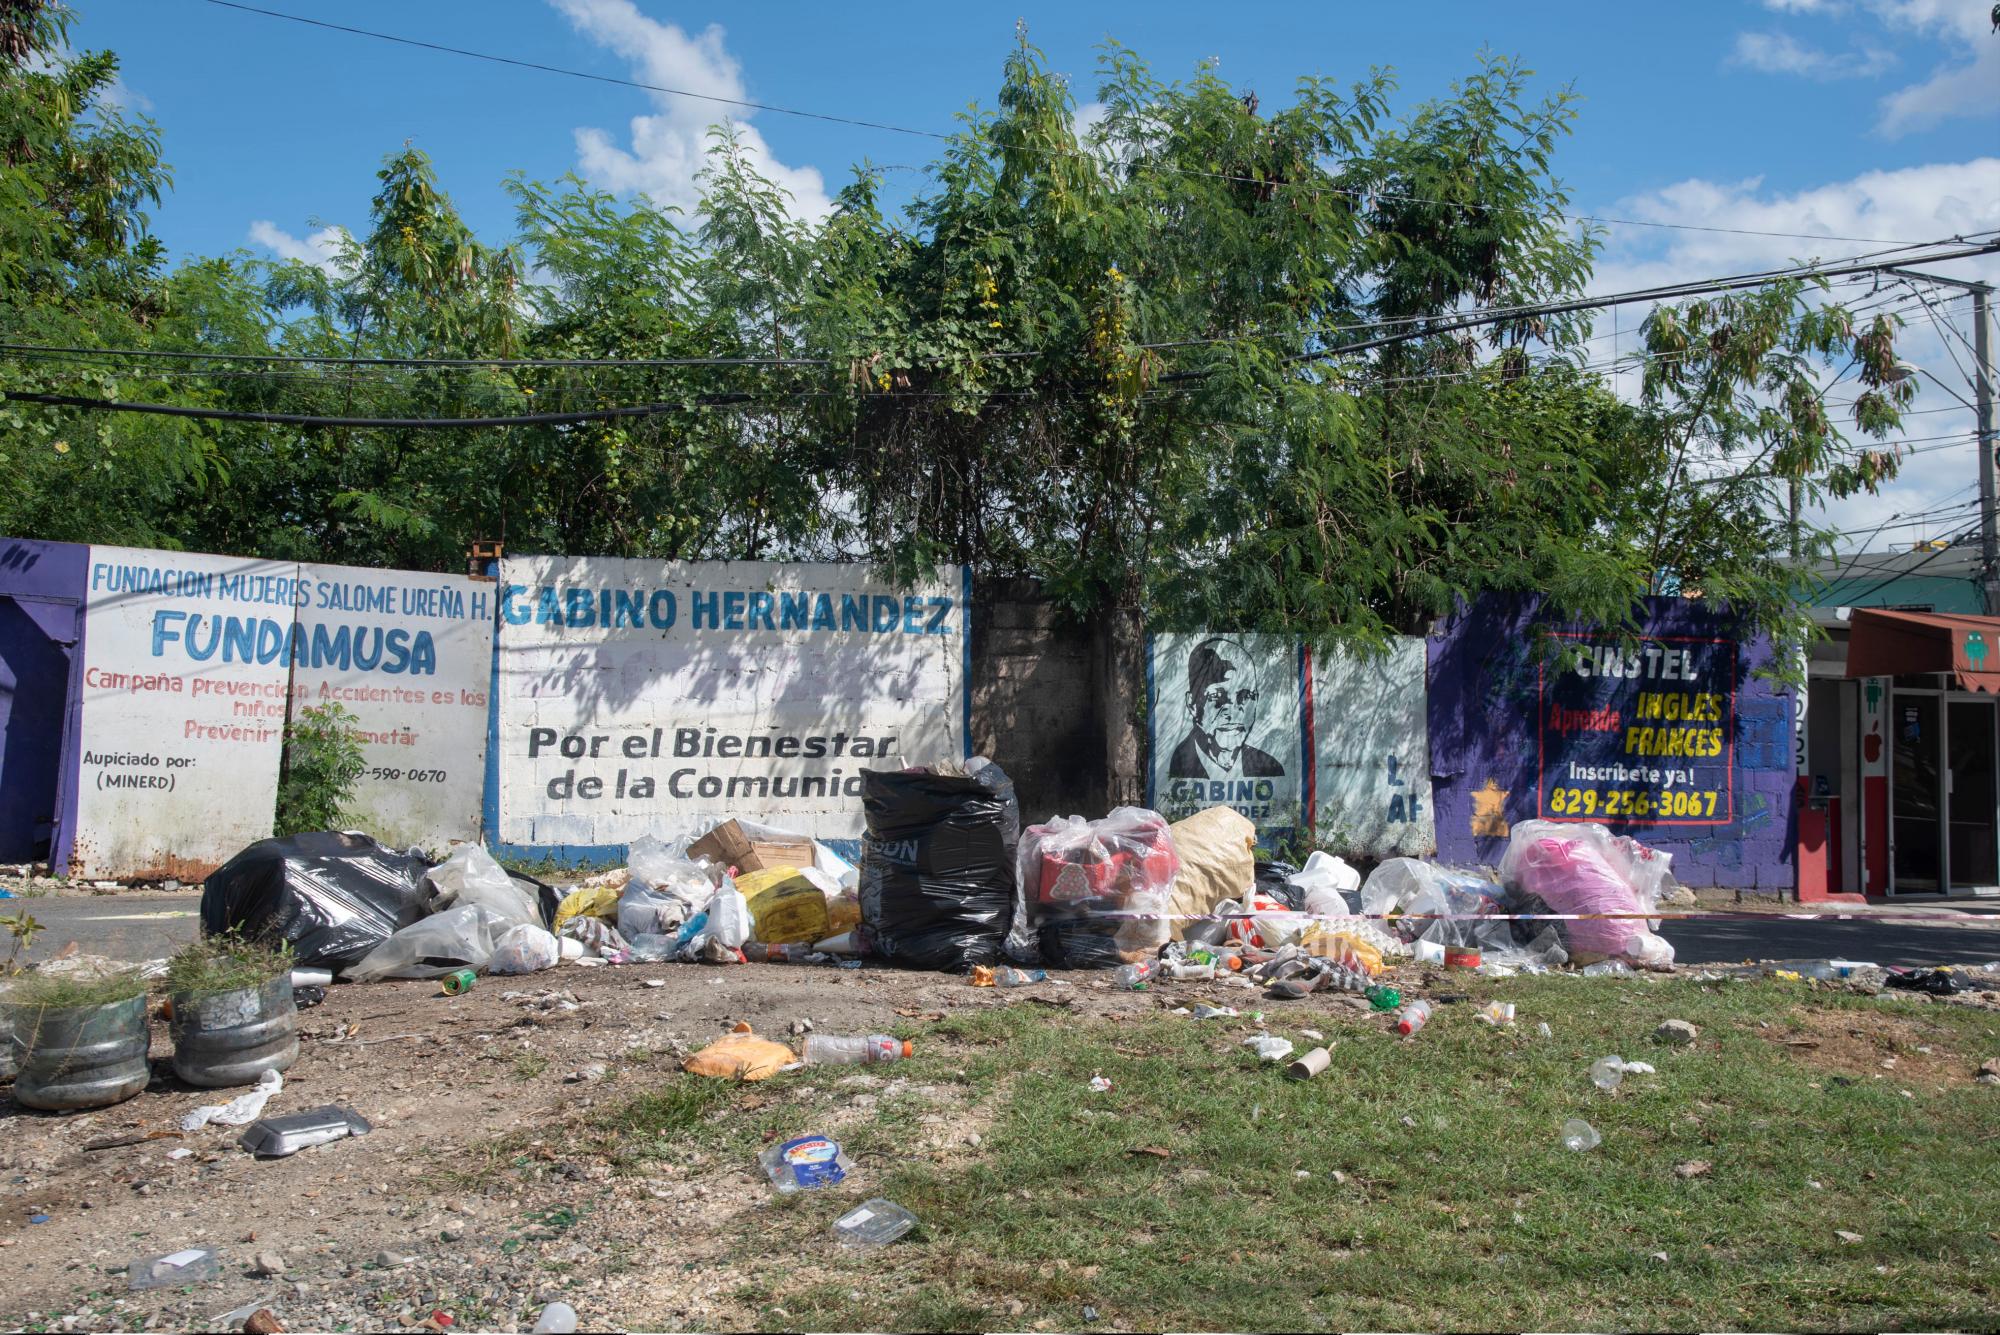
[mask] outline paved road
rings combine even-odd
[[[1945,924],[1902,922],[1887,914],[1845,921],[1745,914],[1666,922],[1662,933],[1675,945],[1677,959],[1686,963],[1731,963],[1751,959],[1845,958],[1888,965],[1975,964],[2000,959],[2000,913],[1980,908],[1960,913],[1938,908],[1927,912],[1960,920]],[[0,916],[23,908],[45,925],[26,958],[43,959],[73,939],[86,951],[134,961],[165,957],[198,933],[199,892],[106,895],[0,900]]]
[[[166,957],[198,935],[200,892],[138,893],[100,896],[49,896],[0,900],[0,916],[9,917],[23,910],[43,926],[22,958],[32,961],[46,959],[74,939],[82,951],[123,960],[146,960]]]
[[[2000,916],[1977,911],[1950,915],[1963,920],[1951,923],[1905,922],[1886,914],[1846,920],[1794,918],[1745,914],[1665,922],[1661,932],[1674,946],[1678,963],[1732,963],[1758,959],[1810,959],[1837,958],[1888,965],[1980,964],[2000,959]],[[1939,917],[1952,913],[1948,909],[1930,910]]]

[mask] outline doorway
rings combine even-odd
[[[1891,895],[2000,892],[2000,707],[1992,697],[1961,692],[1896,690],[1894,696],[1891,777]]]
[[[0,595],[0,863],[48,860],[61,807],[60,777],[69,702],[71,657],[76,640],[77,606],[73,603]]]

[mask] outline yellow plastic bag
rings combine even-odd
[[[797,1059],[789,1047],[748,1033],[729,1033],[684,1060],[683,1069],[693,1075],[715,1078],[727,1078],[754,1081],[766,1079]]]
[[[571,891],[559,902],[554,921],[554,930],[559,933],[563,925],[572,918],[583,916],[595,917],[615,923],[620,893],[617,888],[605,886],[583,886]]]
[[[1371,976],[1381,973],[1385,966],[1379,948],[1353,934],[1345,932],[1327,932],[1314,927],[1301,942],[1308,954],[1341,961],[1362,970]]]
[[[829,901],[829,935],[838,935],[850,931],[859,925],[861,917],[857,898],[849,892]]]
[[[833,934],[826,895],[795,868],[781,866],[744,874],[736,878],[736,885],[748,904],[754,923],[755,939],[768,945],[795,943],[810,944]]]

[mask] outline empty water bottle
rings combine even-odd
[[[994,969],[993,979],[996,985],[1003,988],[1011,988],[1027,986],[1046,981],[1048,976],[1046,971],[1041,969],[1031,969],[1025,970],[1009,966],[1000,966]]]
[[[850,1036],[811,1034],[805,1040],[801,1059],[809,1065],[854,1064],[896,1061],[913,1055],[913,1043],[886,1035]]]
[[[1397,1022],[1397,1032],[1405,1036],[1412,1035],[1420,1030],[1427,1022],[1432,1012],[1431,1002],[1419,998],[1403,1011]]]
[[[1635,971],[1622,960],[1606,960],[1586,966],[1581,972],[1583,976],[1631,976]]]
[[[1601,1143],[1601,1138],[1595,1128],[1582,1119],[1569,1119],[1562,1127],[1562,1140],[1566,1147],[1573,1151],[1587,1151],[1594,1148]]]
[[[1133,990],[1142,990],[1158,976],[1158,964],[1152,960],[1122,965],[1113,976],[1118,987]]]

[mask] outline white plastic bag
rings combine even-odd
[[[385,978],[431,979],[464,968],[483,969],[493,954],[496,938],[515,924],[481,904],[465,904],[432,915],[393,933],[387,940],[344,972],[349,981],[365,982]]]
[[[486,967],[488,972],[494,974],[524,974],[555,967],[561,956],[561,948],[556,938],[541,927],[530,924],[518,924],[507,929],[497,940]]]
[[[1304,908],[1307,913],[1320,917],[1350,914],[1354,905],[1346,896],[1359,891],[1362,883],[1360,872],[1339,857],[1316,850],[1310,854],[1304,867],[1286,879],[1288,883],[1304,891]]]
[[[628,941],[642,935],[671,935],[699,911],[688,899],[671,889],[654,889],[635,874],[620,893],[617,914],[617,931]],[[711,898],[704,896],[704,907]]]
[[[195,1131],[212,1122],[232,1126],[246,1125],[260,1117],[268,1100],[283,1088],[284,1080],[279,1071],[267,1070],[260,1074],[254,1088],[222,1105],[205,1105],[197,1107],[183,1117],[179,1126],[183,1132]]]
[[[540,906],[531,890],[515,882],[482,845],[461,843],[444,861],[427,872],[426,877],[434,888],[433,910],[449,909],[467,905],[481,905],[509,923],[542,924]]]
[[[726,880],[723,888],[716,893],[708,908],[709,916],[703,935],[728,949],[739,949],[752,938],[753,920],[745,898],[735,887],[733,881]]]

